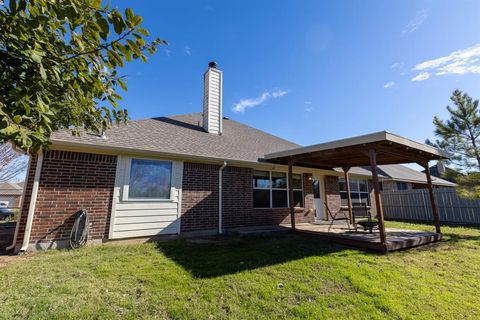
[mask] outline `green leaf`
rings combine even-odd
[[[39,64],[39,70],[42,80],[46,80],[47,78],[46,72],[42,64]]]
[[[127,8],[125,11],[125,15],[127,19],[127,21],[132,21],[133,17],[134,19],[134,14],[132,9],[131,8]]]
[[[137,26],[141,24],[143,20],[142,17],[138,16],[136,16],[132,19],[132,23],[136,26]]]
[[[13,117],[13,121],[17,124],[20,124],[22,120],[22,117],[20,115],[16,115]]]
[[[128,91],[126,84],[120,79],[117,80],[117,81],[120,86],[124,91]]]
[[[34,61],[38,63],[41,63],[42,59],[44,54],[41,52],[33,50],[27,50],[27,52],[25,53],[29,54],[30,58]]]
[[[149,34],[148,30],[138,27],[140,28],[136,28],[136,31],[140,33],[145,36],[149,36]]]
[[[104,17],[100,16],[102,17],[97,18],[97,24],[100,28],[101,29],[100,36],[105,42],[109,34],[109,25],[107,21]]]

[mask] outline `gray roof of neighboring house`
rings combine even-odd
[[[3,182],[5,183],[0,183],[0,195],[9,195],[18,196],[22,195],[23,191],[23,182],[16,183],[8,182]]]
[[[51,140],[54,145],[72,144],[118,149],[153,152],[176,155],[181,155],[223,160],[233,160],[251,162],[256,162],[266,154],[298,147],[299,145],[229,119],[223,119],[223,135],[209,134],[201,127],[202,119],[202,113],[189,114],[130,121],[126,124],[115,125],[106,132],[106,139],[95,135],[83,133],[79,136],[73,136],[67,131],[53,133]]]
[[[421,183],[426,184],[427,182],[425,173],[420,172],[410,168],[403,165],[378,165],[379,177],[384,180],[391,180],[403,182]],[[456,184],[446,180],[436,177],[432,176],[432,183],[435,185],[450,187],[455,187]],[[371,176],[370,168],[366,167],[356,167],[351,169],[350,173],[355,174],[362,175]]]

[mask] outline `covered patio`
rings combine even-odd
[[[437,241],[442,238],[438,212],[433,192],[432,181],[429,170],[429,161],[447,159],[448,155],[442,151],[427,145],[410,140],[394,134],[383,131],[371,134],[293,149],[265,155],[265,160],[275,163],[288,165],[288,188],[290,193],[289,197],[293,199],[292,178],[293,166],[316,168],[343,168],[347,194],[348,218],[351,224],[354,220],[350,195],[349,170],[353,167],[370,166],[372,174],[372,184],[374,191],[374,206],[378,223],[378,231],[371,234],[335,228],[328,231],[328,226],[309,224],[295,225],[295,209],[292,201],[290,206],[291,226],[294,231],[313,233],[332,241],[385,252],[412,247]],[[397,230],[385,228],[377,166],[388,164],[406,164],[415,163],[426,169],[425,170],[435,232],[420,232],[409,230]]]

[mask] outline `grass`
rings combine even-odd
[[[445,240],[440,243],[385,255],[365,252],[321,241],[310,235],[281,234],[235,238],[216,238],[199,241],[177,241],[132,245],[114,245],[82,248],[76,251],[51,251],[35,253],[8,263],[0,269],[0,319],[68,319],[125,319],[148,318],[171,319],[270,319],[278,318],[379,319],[480,319],[480,229],[444,226]],[[431,230],[431,226],[392,222],[387,226]]]

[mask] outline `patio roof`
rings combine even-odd
[[[375,148],[377,155],[377,164],[382,165],[382,164],[421,163],[431,160],[439,160],[449,158],[447,153],[430,146],[410,140],[401,136],[384,131],[375,133],[308,146],[290,149],[284,151],[266,154],[264,159],[270,162],[285,164],[290,160],[295,160],[295,165],[299,166],[316,167],[345,167],[368,166],[371,164],[368,154],[368,149]]]
[[[293,165],[318,168],[325,167],[336,168],[341,167],[344,172],[349,215],[348,220],[353,221],[352,202],[350,196],[349,170],[353,167],[364,166],[371,166],[372,180],[381,246],[387,251],[388,247],[384,222],[383,209],[381,204],[378,165],[410,163],[417,163],[424,167],[431,205],[436,232],[440,234],[440,222],[433,192],[432,180],[430,175],[428,161],[435,160],[448,159],[448,154],[440,150],[385,131],[310,146],[291,149],[265,155],[264,159],[270,162],[288,165],[288,177],[287,181],[290,199],[293,199]],[[295,231],[295,210],[293,201],[290,201],[291,228]]]

